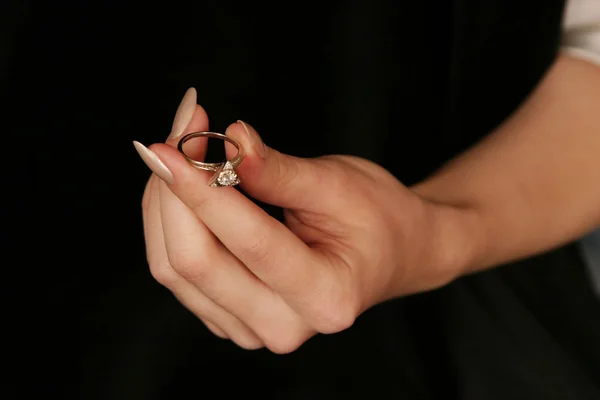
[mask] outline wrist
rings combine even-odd
[[[413,190],[416,205],[410,208],[411,222],[407,224],[404,217],[398,223],[400,234],[392,235],[401,239],[402,245],[397,246],[397,252],[393,258],[396,262],[395,273],[387,291],[387,299],[437,289],[472,271],[482,247],[483,236],[477,232],[481,228],[480,219],[474,209],[446,204],[434,201],[420,194],[418,190]],[[406,230],[407,225],[410,229]]]
[[[413,187],[412,191],[419,196],[424,205],[429,234],[429,238],[426,243],[424,251],[429,253],[427,264],[438,278],[435,287],[442,286],[459,277],[477,269],[479,256],[485,247],[485,230],[479,212],[474,207],[450,204],[438,201],[434,198],[429,196],[418,187]]]
[[[459,207],[447,204],[443,205],[436,205],[442,209],[439,216],[439,236],[442,243],[439,257],[442,263],[455,278],[472,272],[477,269],[478,261],[485,246],[485,236],[481,217],[476,209],[467,207]]]

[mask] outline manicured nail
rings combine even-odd
[[[174,178],[172,173],[156,154],[139,142],[135,141],[133,143],[137,151],[142,159],[149,168],[155,174],[160,178],[170,184],[174,183]]]
[[[197,94],[196,89],[192,87],[187,90],[184,96],[179,105],[172,124],[172,130],[169,136],[170,139],[174,139],[180,136],[190,123],[194,113],[197,102]]]
[[[241,124],[244,128],[249,138],[254,150],[261,158],[265,158],[266,148],[264,143],[256,131],[249,125],[243,121],[239,120],[237,122]]]

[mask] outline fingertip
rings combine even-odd
[[[176,136],[169,136],[166,143],[173,147],[177,147],[178,143],[185,135],[193,132],[206,131],[208,130],[209,123],[207,114],[203,107],[196,104],[195,107],[194,113],[190,122],[180,134]],[[195,160],[202,161],[204,160],[207,150],[208,142],[207,138],[199,137],[185,143],[185,151],[188,156]]]
[[[210,176],[209,172],[200,170],[190,165],[183,155],[175,148],[166,144],[160,143],[156,143],[149,147],[163,162],[172,173],[174,176],[174,180],[177,185],[185,185],[185,182],[197,182],[198,179],[204,179],[207,181]]]
[[[175,138],[179,137],[187,126],[189,126],[191,120],[196,109],[195,107],[197,100],[197,94],[195,88],[189,88],[184,95],[178,107],[174,117],[172,125],[171,132],[169,136],[171,138]]]
[[[175,148],[164,143],[155,143],[147,147],[152,151],[163,161],[168,164],[180,163],[184,163],[186,162],[181,153]]]
[[[206,110],[200,105],[196,103],[194,113],[190,122],[186,128],[183,132],[185,134],[192,132],[203,131],[207,131],[209,126],[209,119]]]
[[[187,89],[184,95],[184,98],[193,98],[195,101],[197,98],[197,92],[195,88],[195,87],[192,86]]]
[[[170,133],[166,141],[168,143],[173,145],[183,135],[192,131],[200,131],[208,129],[208,117],[206,111],[202,107],[197,104],[197,92],[194,87],[190,87],[184,95],[178,107],[174,117]]]
[[[229,137],[239,143],[243,148],[247,157],[249,156],[251,157],[253,153],[252,144],[244,126],[241,121],[237,121],[237,122],[230,124],[225,131],[225,135]],[[230,143],[226,142],[225,147],[227,158],[229,159],[233,157],[237,154],[237,149]]]
[[[166,144],[162,143],[156,143],[147,147],[154,153],[155,153],[170,170],[179,169],[185,164],[187,163],[178,150]]]

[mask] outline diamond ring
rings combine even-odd
[[[211,132],[193,132],[182,137],[178,143],[177,147],[179,151],[191,165],[199,169],[210,171],[215,173],[208,182],[209,186],[213,187],[234,186],[240,183],[240,181],[235,170],[243,160],[244,156],[244,149],[238,142],[227,136],[219,133]],[[197,137],[202,137],[222,139],[234,145],[238,152],[232,159],[219,163],[207,163],[195,160],[186,155],[183,149],[183,144],[187,141]]]

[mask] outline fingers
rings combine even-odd
[[[328,289],[324,283],[331,282],[331,269],[319,268],[321,255],[315,253],[283,225],[271,217],[233,188],[210,188],[207,184],[210,175],[191,167],[174,147],[185,133],[208,130],[208,119],[203,109],[195,104],[195,91],[188,91],[177,112],[171,135],[165,145],[157,144],[152,147],[153,151],[136,142],[136,148],[146,163],[161,180],[157,187],[158,195],[151,195],[147,215],[146,239],[151,270],[156,279],[172,291],[183,304],[205,322],[208,328],[221,337],[228,336],[242,347],[251,348],[265,344],[274,352],[287,352],[296,348],[315,332],[299,317],[307,303],[314,310],[315,300]],[[293,159],[282,157],[278,162],[264,163],[265,176],[277,176],[273,171],[289,167],[285,175],[304,162],[294,163]],[[196,159],[203,159],[206,149],[206,140],[199,139],[185,148],[186,154]],[[285,198],[294,199],[293,191],[303,192],[302,180],[290,179],[297,185],[290,185]],[[308,162],[306,168],[313,168]]]
[[[182,304],[201,319],[217,327],[214,333],[221,337],[226,336],[230,337],[235,343],[244,348],[249,349],[259,348],[263,346],[262,341],[247,327],[235,317],[224,310],[199,291],[195,286],[188,282],[175,272],[169,262],[165,247],[160,214],[159,183],[164,184],[155,178],[150,184],[147,192],[148,196],[145,195],[144,228],[146,239],[146,250],[151,272],[155,279],[173,292]]]
[[[151,217],[150,219],[148,213],[149,207],[154,214],[156,212],[156,208],[154,204],[150,207],[150,202],[155,203],[157,198],[158,179],[155,175],[152,175],[149,180],[144,193],[142,211],[144,223],[144,235],[146,243],[147,255],[147,260],[155,259],[154,250],[156,244],[160,245],[160,242],[156,243],[155,234],[149,235],[149,230],[161,230],[160,223],[156,224]],[[223,330],[214,324],[202,317],[198,316],[198,317],[212,333],[221,338],[228,339],[229,337]],[[156,271],[156,268],[151,267],[151,271]],[[178,297],[179,301],[183,303]]]
[[[305,159],[286,155],[264,145],[258,133],[248,124],[241,120],[227,128],[226,135],[241,143],[247,151],[245,159],[237,169],[243,190],[252,197],[265,203],[280,206],[284,208],[309,211],[318,206],[319,211],[325,211],[329,207],[337,207],[336,199],[332,197],[332,190],[325,192],[321,189],[325,186],[329,187],[340,184],[339,177],[335,180],[329,178],[330,174],[326,163],[319,159]],[[235,156],[235,148],[227,145],[226,150],[228,160]]]
[[[278,336],[285,332],[296,332],[309,331],[300,318],[283,300],[252,273],[208,230],[191,210],[161,181],[160,190],[161,219],[167,252],[171,265],[176,272],[217,304],[247,325],[268,347],[281,341]]]
[[[181,137],[188,133],[195,131],[203,131],[208,129],[208,117],[204,109],[200,106],[196,104],[196,89],[190,88],[186,93],[178,108],[174,119],[172,131],[167,139],[166,143],[173,147],[176,147]],[[133,143],[140,156],[152,171],[155,174],[165,181],[172,181],[172,175],[170,172],[158,158],[141,143],[134,141]],[[207,140],[204,138],[199,138],[186,142],[184,149],[187,155],[194,159],[204,159],[207,148]]]
[[[217,237],[232,253],[262,281],[286,299],[288,303],[298,301],[303,302],[308,291],[324,289],[319,286],[328,270],[319,267],[318,255],[283,225],[269,215],[238,191],[231,187],[214,188],[207,185],[209,174],[191,167],[176,150],[164,145],[157,144],[152,147],[165,165],[173,173],[174,178],[169,188]]]

